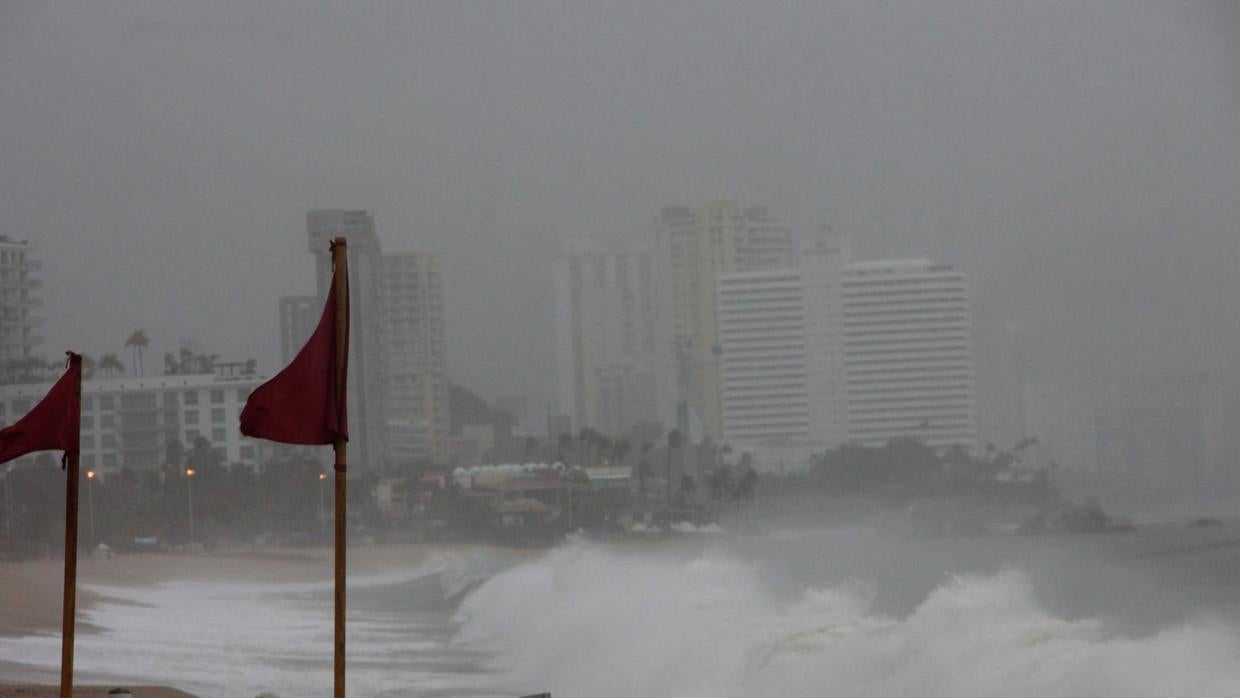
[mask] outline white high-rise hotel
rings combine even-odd
[[[556,310],[559,404],[562,413],[570,415],[576,428],[591,427],[609,434],[622,434],[638,421],[658,417],[658,387],[656,383],[656,338],[654,288],[654,258],[650,252],[615,253],[584,242],[565,243],[556,271]]]
[[[849,261],[846,242],[826,230],[802,256],[798,268],[722,275],[718,284],[719,324],[724,441],[734,444],[802,444],[816,449],[845,442],[879,446],[896,437],[915,436],[931,446],[976,445],[977,429],[972,333],[967,280],[961,271],[926,260]]]
[[[619,436],[638,419],[657,419],[667,428],[684,427],[684,415],[701,417],[702,433],[737,448],[768,446],[808,453],[844,444],[881,445],[894,438],[911,435],[934,447],[977,444],[977,426],[973,347],[968,282],[961,271],[925,259],[852,262],[846,239],[825,229],[793,260],[790,231],[764,208],[743,209],[728,201],[697,208],[665,207],[657,222],[657,253],[627,255],[603,252],[581,245],[567,248],[561,262],[556,296],[561,409],[574,417],[574,428],[588,426]],[[653,260],[653,295],[648,275]]]

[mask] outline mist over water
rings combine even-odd
[[[554,696],[704,698],[741,696],[1044,697],[1240,696],[1240,604],[1232,592],[1240,581],[1240,532],[1234,524],[1206,530],[1174,525],[1141,527],[1136,533],[1092,536],[997,536],[922,538],[886,522],[861,526],[789,529],[760,534],[708,533],[655,542],[603,543],[574,540],[546,552],[521,552],[470,546],[448,549],[414,565],[350,581],[349,690],[356,696],[512,696],[549,690]],[[79,634],[77,664],[83,681],[171,683],[205,698],[253,695],[267,689],[285,696],[325,695],[330,685],[330,584],[169,582],[152,587],[91,587],[108,598],[84,615],[100,632]],[[0,639],[0,659],[55,672],[59,638],[48,636]]]
[[[1118,696],[1235,695],[1240,689],[1240,632],[1226,611],[1167,595],[1154,615],[1144,607],[1155,595],[1126,595],[1135,585],[1109,586],[1123,577],[1103,558],[1072,570],[1065,562],[1089,550],[1034,550],[1042,540],[1024,548],[1034,554],[1025,573],[1017,562],[993,572],[946,573],[950,566],[970,567],[963,555],[931,564],[944,576],[932,583],[920,572],[930,556],[995,546],[988,540],[917,551],[921,544],[895,543],[854,531],[846,533],[804,532],[749,541],[738,546],[708,546],[692,554],[618,550],[578,542],[497,575],[463,601],[461,639],[493,650],[501,682],[523,690],[551,690],[553,695],[721,697],[763,695],[804,696]],[[875,557],[891,556],[862,574],[858,558],[804,559],[803,555],[835,553],[855,544],[870,545]],[[1060,610],[1110,596],[1113,603],[1101,605],[1110,620]],[[1055,584],[1053,563],[1070,584]]]

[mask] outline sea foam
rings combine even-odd
[[[843,696],[949,698],[1078,696],[1082,697],[1240,696],[1240,633],[1219,621],[1200,620],[1136,638],[1112,633],[1099,621],[1060,619],[1040,608],[1028,578],[1018,572],[950,578],[904,618],[873,613],[870,591],[859,586],[807,589],[796,601],[777,600],[763,581],[764,570],[727,554],[711,552],[682,557],[619,551],[577,542],[497,574],[464,599],[457,617],[463,623],[458,641],[493,649],[497,685],[568,696],[617,697]]]

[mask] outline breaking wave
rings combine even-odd
[[[764,582],[764,571],[725,553],[705,552],[686,558],[611,549],[577,542],[498,573],[467,596],[458,611],[459,641],[493,651],[497,685],[569,696],[715,698],[764,696],[970,697],[1099,697],[1240,696],[1240,633],[1222,622],[1199,620],[1138,637],[1110,632],[1099,620],[1065,620],[1040,608],[1029,579],[1015,570],[988,576],[959,576],[936,588],[905,618],[874,613],[871,592],[860,586],[810,589],[794,600],[779,600]]]

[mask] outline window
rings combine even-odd
[[[95,466],[95,458],[93,454],[86,454],[82,455],[80,461],[82,466],[88,469],[93,469]]]
[[[115,448],[117,444],[116,438],[115,434],[108,433],[102,435],[101,443],[103,448]]]
[[[110,410],[115,409],[115,403],[114,396],[109,395],[107,396],[100,396],[99,403],[100,409],[105,410]]]
[[[240,446],[240,457],[245,460],[253,460],[255,456],[255,447],[251,445]]]
[[[212,442],[223,442],[226,438],[226,430],[221,427],[217,427],[212,429]]]
[[[191,447],[194,443],[201,435],[198,429],[188,429],[185,433],[185,445]]]
[[[210,399],[211,403],[216,404],[222,404],[224,401],[224,389],[212,389],[210,392]]]
[[[111,468],[116,466],[117,462],[116,453],[103,453],[102,460],[103,466]]]
[[[199,414],[197,410],[186,410],[184,413],[184,422],[187,424],[197,424],[199,420]]]
[[[21,414],[29,411],[31,404],[29,399],[17,399],[13,401],[13,409],[16,414]]]
[[[225,420],[225,410],[222,408],[213,408],[211,411],[211,418],[213,423],[223,423]]]
[[[185,405],[198,405],[198,395],[197,391],[185,391],[183,395],[183,400]]]
[[[242,403],[246,402],[251,391],[247,388],[237,388],[237,397],[238,401]]]
[[[94,400],[93,396],[87,396],[84,401],[84,407],[88,410],[93,409],[94,405]]]
[[[95,439],[94,435],[87,434],[80,437],[80,444],[82,448],[91,449],[95,448]]]
[[[80,419],[81,429],[94,429],[94,418],[91,416],[82,416]]]
[[[115,427],[115,416],[110,414],[100,415],[100,428],[110,429]]]

